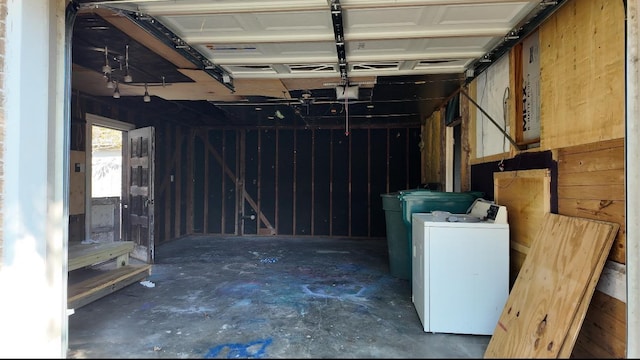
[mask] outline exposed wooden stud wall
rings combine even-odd
[[[371,165],[371,160],[372,156],[367,156],[367,194],[368,198],[367,223],[367,230],[368,228],[367,236],[371,237],[372,226],[372,215],[371,210],[372,206],[371,201],[371,178],[372,174]],[[371,129],[367,129],[367,152],[371,155]]]
[[[235,131],[236,139],[236,153],[238,157],[236,161],[236,169],[235,174],[237,174],[235,181],[235,201],[236,207],[234,212],[235,220],[234,222],[235,226],[234,234],[240,235],[244,235],[244,222],[241,216],[244,216],[245,203],[243,194],[245,190],[246,168],[245,156],[246,152],[245,143],[246,139],[245,132],[241,132]]]
[[[334,129],[301,129],[274,132],[276,139],[270,141],[269,149],[265,149],[266,134],[256,133],[254,129],[240,130],[190,129],[184,126],[180,132],[177,127],[164,130],[158,138],[173,145],[158,144],[158,148],[182,149],[182,155],[177,150],[165,155],[177,164],[170,166],[164,158],[159,177],[168,179],[171,173],[176,172],[175,190],[169,185],[159,186],[157,194],[159,204],[172,205],[163,217],[177,228],[165,228],[164,238],[170,239],[194,233],[252,235],[311,235],[353,237],[385,237],[376,211],[383,215],[382,202],[374,203],[373,189],[396,191],[405,186],[418,187],[420,178],[406,180],[404,171],[405,159],[417,160],[417,147],[405,142],[418,134],[418,128],[356,129],[345,139]],[[265,181],[267,151],[275,167],[289,167],[285,172],[269,171],[270,181]],[[387,159],[377,167],[376,179],[372,177],[373,160],[371,151],[376,150],[376,157],[393,156],[392,160]],[[244,225],[241,214],[256,214],[260,226]],[[270,187],[282,176],[287,176],[286,181],[277,188],[266,188],[268,182]],[[372,147],[373,131],[376,131],[376,143],[387,143],[387,147]],[[191,225],[198,228],[187,228],[186,217],[188,213],[192,214]],[[283,208],[274,204],[287,199],[285,212],[280,212]],[[394,178],[392,188],[380,179]],[[269,204],[265,203],[265,191],[270,191]],[[382,165],[390,161],[395,161],[390,169]],[[322,181],[323,192],[318,192],[318,181]],[[206,194],[203,204],[198,202],[202,193]],[[195,182],[191,190],[184,181]],[[285,157],[281,157],[282,151],[292,151]],[[202,161],[206,162],[206,172],[202,171]],[[184,134],[194,134],[190,141]],[[296,202],[289,202],[295,192]],[[233,223],[234,216],[238,227],[234,230]],[[177,217],[183,215],[181,227]],[[206,227],[199,224],[201,220],[207,223]],[[290,172],[294,166],[298,173]],[[327,175],[318,177],[320,171]],[[291,227],[293,220],[298,227]],[[296,206],[296,215],[291,209]],[[414,150],[416,154],[405,154]],[[182,180],[182,194],[179,185]],[[321,150],[323,158],[319,160]]]
[[[293,136],[293,187],[292,191],[293,201],[293,210],[292,223],[293,233],[296,233],[296,213],[297,188],[296,183],[297,175],[296,177],[297,171],[297,150],[296,152],[297,146],[297,131],[294,131]]]
[[[312,236],[315,235],[315,220],[314,213],[315,207],[312,205],[315,204],[315,168],[316,160],[315,156],[316,136],[316,131],[314,128],[312,131],[312,136],[311,169],[311,205],[312,203],[311,210],[311,229],[310,233]]]
[[[186,177],[187,192],[186,196],[189,203],[193,203],[195,199],[194,198],[194,165],[195,157],[193,151],[188,151],[187,158],[187,172]],[[187,234],[193,233],[194,224],[193,213],[193,206],[188,206],[186,209],[186,224]],[[195,129],[190,128],[188,132],[187,145],[189,149],[194,149]]]
[[[280,132],[278,128],[276,131],[275,161],[276,165],[276,170],[274,175],[275,177],[275,190],[276,194],[275,199],[275,232],[278,233],[279,225],[278,227],[279,221],[279,197],[279,174],[278,170],[279,164],[279,148],[278,146],[279,142]]]
[[[331,236],[334,234],[333,229],[333,191],[334,165],[333,167],[334,161],[334,134],[332,131],[330,134],[330,142],[331,146],[330,157],[330,179],[329,210],[329,235]]]
[[[387,129],[386,144],[386,180],[385,182],[387,187],[386,189],[386,193],[390,193],[390,186],[389,188],[390,182],[390,176],[389,172],[390,162],[389,160],[390,156],[390,129]]]
[[[261,202],[261,197],[262,193],[261,189],[262,169],[262,132],[258,130],[257,159],[257,202],[256,200],[257,207],[256,211],[259,215],[262,211]],[[256,216],[256,226],[257,228],[256,230],[259,234],[261,220],[259,216]]]
[[[221,220],[220,218],[221,224],[221,233],[224,234],[226,233],[226,227],[225,214],[224,210],[226,207],[226,198],[225,194],[226,184],[226,179],[227,179],[224,175],[222,178],[221,185],[220,194],[222,194],[221,205]],[[224,159],[226,159],[226,137],[222,135],[222,151],[220,163],[224,170],[225,164]]]
[[[174,219],[174,237],[181,237],[181,216],[180,216],[182,208],[180,203],[181,203],[182,194],[181,189],[182,177],[182,173],[180,170],[180,166],[179,159],[181,159],[182,148],[181,144],[182,140],[182,136],[181,127],[177,127],[175,130],[176,132],[175,141],[172,148],[174,149],[176,156],[177,162],[176,162],[174,178],[175,182],[175,189],[174,193],[175,198]]]
[[[207,147],[203,145],[204,153],[204,192],[203,196],[205,201],[203,209],[203,231],[205,234],[209,232],[208,226],[209,208],[207,203],[209,198],[209,151],[207,151]],[[201,131],[200,133],[204,143],[207,144],[208,140],[207,131]]]
[[[235,211],[234,212],[234,223],[235,225],[234,234],[243,235],[240,218],[240,214],[244,214],[244,195],[245,153],[245,141],[246,139],[244,131],[235,131],[235,135],[236,139],[235,143],[236,149],[235,153],[236,155],[236,168],[235,172],[236,176],[235,181],[236,209],[240,209]]]
[[[349,236],[352,236],[352,177],[353,155],[353,151],[352,146],[353,148],[352,136],[347,138],[348,144],[348,177],[347,175],[348,181],[348,228],[347,232]]]
[[[172,150],[171,146],[164,146],[165,159],[171,159],[173,160],[165,164],[165,169],[168,170],[162,177],[164,180],[156,197],[163,199],[164,205],[164,236],[158,237],[166,241],[172,237],[171,230],[171,201],[173,190],[173,183],[170,178],[172,172],[171,170],[175,165],[175,157],[176,152]],[[165,124],[165,139],[167,139],[168,135],[173,133],[170,128],[170,124]],[[157,145],[156,149],[160,148]],[[166,143],[169,143],[168,139]]]

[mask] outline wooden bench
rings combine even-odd
[[[68,270],[69,274],[68,291],[68,309],[78,308],[145,278],[149,276],[151,271],[151,264],[130,264],[130,254],[134,249],[134,243],[130,241],[119,241],[115,242],[86,244],[70,244],[68,252]]]

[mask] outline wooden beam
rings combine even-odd
[[[187,186],[186,218],[186,234],[192,234],[194,230],[194,208],[193,210],[194,202],[194,163],[195,159],[194,148],[195,130],[191,127],[189,130],[187,142]]]
[[[209,152],[219,164],[221,164],[223,171],[233,182],[237,187],[235,173],[224,163],[223,158],[211,144],[207,142],[206,146]],[[264,214],[260,211],[258,205],[248,193],[243,189],[242,195],[243,199],[247,201],[256,211],[260,220],[264,222],[269,228],[274,228]],[[224,220],[223,225],[222,231],[224,234]],[[224,196],[223,198],[223,210],[224,208]],[[225,177],[223,177],[223,185]]]
[[[175,171],[175,206],[174,227],[175,225],[174,233],[174,237],[177,238],[181,236],[180,230],[181,228],[181,206],[180,208],[182,192],[181,190],[182,176],[180,163],[181,162],[177,161]],[[181,127],[177,127],[175,130],[176,134],[175,142],[173,148],[176,154],[176,159],[181,159],[181,148],[182,136]]]

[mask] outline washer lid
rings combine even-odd
[[[481,218],[474,216],[466,214],[454,214],[449,216],[448,215],[447,221],[450,222],[456,222],[475,223],[480,222],[483,220]]]

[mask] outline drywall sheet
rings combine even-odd
[[[619,228],[619,224],[547,213],[511,291],[485,353],[485,358],[546,358],[569,357],[599,277],[614,239]]]
[[[482,108],[500,127],[499,129],[481,110],[476,107],[471,111],[476,111],[476,116],[477,122],[475,128],[476,132],[475,136],[476,142],[476,157],[480,158],[492,155],[501,154],[509,151],[511,145],[508,139],[503,135],[501,129],[510,134],[509,122],[507,118],[506,106],[506,102],[512,94],[513,89],[509,88],[509,65],[508,56],[503,56],[484,72],[477,77],[476,84],[477,95],[476,96],[476,101]]]

